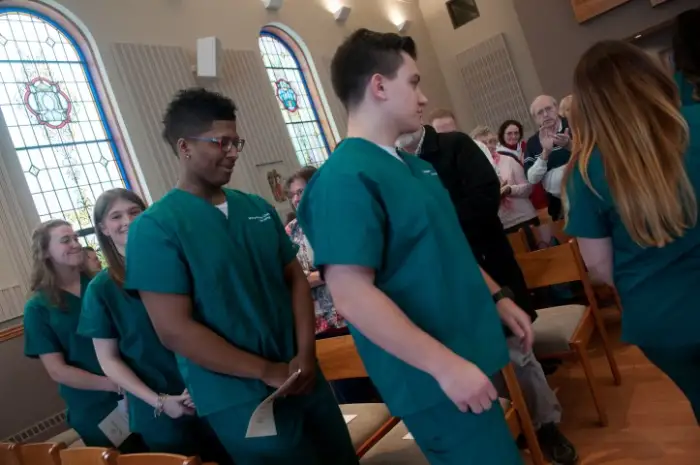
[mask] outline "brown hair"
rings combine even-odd
[[[104,234],[101,227],[102,223],[116,200],[123,200],[134,203],[144,211],[147,209],[145,202],[134,192],[123,188],[116,188],[104,192],[97,200],[95,204],[93,216],[95,227],[95,232],[102,252],[108,264],[108,272],[110,276],[119,286],[123,285],[125,277],[125,265],[124,258],[117,249],[112,239]]]
[[[588,171],[588,165],[591,153],[597,147],[600,151],[606,179],[619,214],[631,238],[640,246],[664,246],[682,235],[697,222],[697,203],[694,191],[685,169],[684,156],[688,141],[688,126],[681,113],[679,92],[673,80],[657,61],[633,45],[619,41],[602,41],[583,54],[574,74],[574,99],[572,111],[574,145],[563,183],[564,189],[573,170],[577,166],[589,188],[593,190]]]
[[[453,112],[447,109],[440,109],[440,108],[432,111],[428,116],[427,120],[430,124],[437,119],[448,118],[452,118],[450,119],[456,120],[455,116]]]
[[[672,41],[673,45],[674,60],[676,68],[694,88],[693,97],[694,100],[700,100],[700,31],[700,8],[696,8],[682,13],[677,17],[674,26],[674,33]]]
[[[50,304],[59,307],[63,306],[63,301],[61,289],[58,284],[57,276],[51,259],[48,253],[48,248],[51,238],[51,231],[57,227],[66,226],[72,226],[69,222],[61,219],[54,219],[43,222],[32,232],[31,243],[32,268],[30,282],[30,291],[34,294],[42,293]]]
[[[303,167],[291,175],[285,182],[285,191],[289,192],[292,183],[297,180],[304,180],[307,184],[316,172],[317,168],[309,165]]]

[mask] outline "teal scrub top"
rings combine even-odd
[[[92,340],[78,334],[77,329],[81,313],[81,298],[63,291],[64,309],[50,304],[43,294],[37,293],[28,300],[24,308],[25,356],[38,359],[43,354],[60,353],[64,356],[66,364],[100,376],[105,376],[97,359]],[[97,424],[116,408],[120,397],[114,392],[82,390],[59,384],[59,391],[66,404],[71,422],[88,423],[93,422]],[[84,275],[81,279],[81,295],[84,296],[90,279]]]
[[[504,333],[492,298],[461,228],[451,199],[431,164],[413,156],[401,154],[399,159],[373,143],[362,139],[345,139],[307,185],[298,212],[298,217],[314,251],[316,265],[356,265],[376,270],[375,286],[383,292],[420,328],[462,357],[474,363],[487,375],[493,375],[508,362]],[[407,416],[448,400],[435,379],[384,351],[351,326],[356,345],[371,378],[394,415]]]
[[[117,339],[120,353],[123,360],[142,382],[157,393],[172,395],[180,395],[185,388],[174,354],[162,345],[152,325],[145,308],[140,299],[126,293],[110,276],[108,270],[103,270],[93,278],[84,295],[78,333],[82,336],[93,339]],[[130,417],[131,431],[141,432],[158,422],[153,407],[127,392]]]
[[[679,346],[700,343],[700,333],[696,330],[700,324],[700,313],[695,310],[697,306],[697,293],[700,288],[700,223],[687,230],[684,236],[661,248],[653,247],[642,248],[631,239],[618,213],[606,179],[600,151],[595,149],[590,158],[588,169],[591,183],[599,197],[584,183],[582,175],[576,166],[567,185],[567,196],[570,202],[566,232],[572,236],[586,238],[611,238],[613,249],[613,271],[615,285],[619,293],[623,310],[622,317],[623,340],[637,345],[651,347]],[[682,107],[682,113],[690,127],[690,142],[685,156],[686,170],[700,203],[700,104]]]
[[[224,188],[228,206],[228,217],[214,205],[199,197],[175,188],[137,218],[130,227],[126,255],[126,289],[157,293],[191,295],[193,303],[193,318],[238,348],[276,362],[289,362],[296,354],[295,330],[291,294],[284,277],[284,267],[296,259],[296,250],[286,234],[275,209],[260,197]],[[182,375],[200,415],[206,415],[249,402],[262,400],[273,390],[259,380],[240,378],[213,372],[178,355]]]

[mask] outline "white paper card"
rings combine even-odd
[[[302,370],[297,370],[274,392],[259,404],[251,416],[245,438],[276,436],[277,432],[274,416],[274,400],[279,397],[283,396],[300,374]]]
[[[129,429],[129,417],[122,399],[114,410],[98,424],[99,428],[115,447],[119,447],[131,433]]]
[[[343,417],[345,421],[346,424],[348,424],[354,419],[358,416],[356,415],[343,415]]]
[[[414,440],[414,439],[411,433],[408,433],[407,435],[402,438],[405,440]]]

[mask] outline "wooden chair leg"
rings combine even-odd
[[[532,421],[512,364],[510,362],[502,371],[511,399],[513,406],[517,412],[523,434],[527,442],[531,457],[534,465],[543,465],[547,464],[542,453]]]
[[[597,329],[602,341],[604,350],[611,370],[615,385],[621,385],[621,375],[608,337],[606,327],[601,315],[598,311],[594,311],[593,317],[595,321]]]
[[[596,379],[594,375],[586,347],[579,343],[572,343],[571,345],[573,349],[577,354],[580,362],[582,366],[590,389],[594,404],[598,413],[601,425],[606,427],[608,424],[608,418],[604,407],[603,402]]]

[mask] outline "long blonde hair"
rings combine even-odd
[[[697,220],[697,199],[685,169],[684,157],[689,138],[688,126],[681,113],[679,92],[673,80],[661,66],[643,51],[632,45],[621,41],[603,41],[590,48],[581,58],[574,75],[574,100],[572,109],[573,147],[571,160],[566,169],[563,183],[564,189],[575,165],[579,168],[585,182],[593,190],[588,171],[588,165],[591,153],[597,147],[600,151],[606,179],[619,214],[631,238],[640,246],[663,246],[682,236],[687,229],[695,225]]]
[[[62,226],[72,226],[69,222],[59,219],[53,219],[42,223],[33,231],[31,245],[32,269],[30,283],[30,290],[33,294],[42,293],[51,305],[62,307],[63,303],[61,288],[58,284],[57,276],[50,257],[48,253],[48,248],[51,237],[51,231],[56,228]]]

